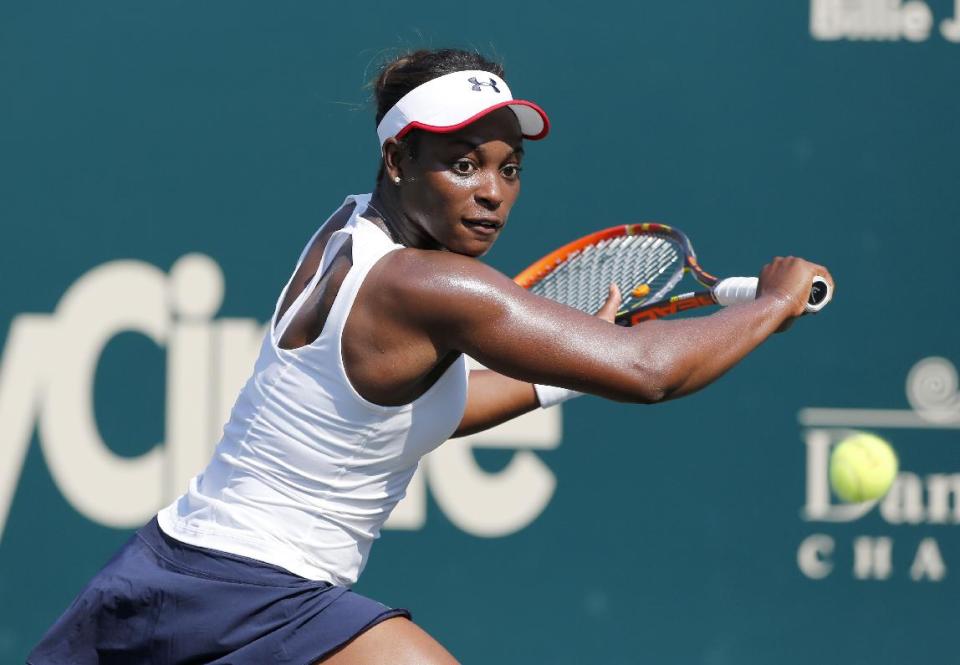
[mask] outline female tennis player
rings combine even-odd
[[[652,322],[628,329],[611,324],[620,296],[613,287],[599,315],[591,316],[531,294],[479,260],[501,235],[519,193],[525,140],[542,139],[550,129],[546,114],[534,103],[513,98],[500,66],[473,53],[440,49],[412,53],[386,65],[376,82],[377,126],[382,159],[374,193],[348,197],[309,241],[277,305],[252,376],[239,396],[211,462],[180,497],[138,533],[89,584],[31,654],[29,663],[291,663],[437,665],[457,662],[402,609],[391,609],[351,591],[385,520],[403,495],[421,457],[450,437],[483,430],[539,407],[547,407],[582,391],[621,401],[649,403],[683,396],[710,384],[773,333],[802,314],[814,274],[830,276],[824,267],[795,258],[777,258],[761,270],[758,298],[702,318]],[[465,355],[476,358],[490,370],[468,372]]]

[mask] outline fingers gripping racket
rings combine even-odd
[[[732,277],[721,280],[700,268],[690,240],[678,229],[658,223],[642,223],[617,226],[596,232],[563,246],[535,263],[515,277],[517,284],[535,293],[589,313],[598,311],[606,299],[608,285],[615,282],[621,291],[622,302],[616,317],[617,324],[627,326],[708,305],[726,306],[755,299],[758,285],[757,277]],[[828,282],[819,276],[814,279],[806,310],[815,313],[827,305],[832,295]],[[706,289],[669,297],[670,293],[688,271]]]

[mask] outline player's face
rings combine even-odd
[[[402,181],[399,192],[406,217],[416,228],[418,234],[425,235],[437,245],[457,253],[472,256],[481,256],[491,248],[507,220],[510,211],[520,192],[520,162],[522,158],[522,136],[517,118],[509,108],[501,108],[457,132],[446,134],[421,133],[414,158],[403,159],[402,165]]]

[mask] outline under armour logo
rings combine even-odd
[[[472,84],[472,91],[481,91],[482,86],[488,86],[492,88],[496,93],[500,93],[496,80],[492,78],[489,79],[489,82],[484,82],[478,81],[476,77],[471,77],[467,80]]]

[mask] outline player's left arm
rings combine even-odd
[[[533,384],[508,377],[492,370],[482,369],[474,369],[469,374],[467,401],[463,417],[453,437],[463,436],[488,429],[540,407]]]
[[[453,437],[463,436],[489,429],[533,410],[541,406],[532,383],[521,381],[487,369],[471,370],[469,376],[467,402],[464,415]],[[597,314],[599,318],[612,322],[620,303],[620,294],[614,287],[610,292],[606,301]]]

